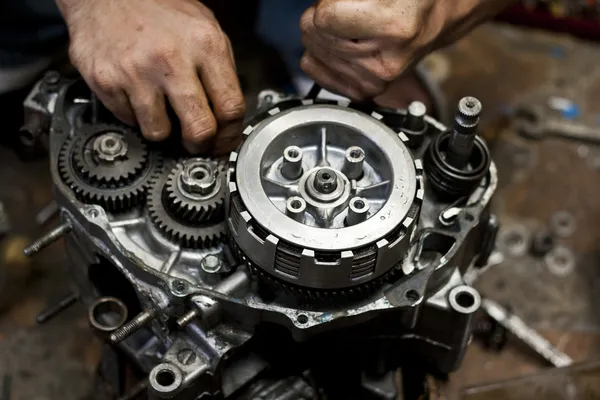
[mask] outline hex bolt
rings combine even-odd
[[[360,223],[366,221],[370,207],[368,201],[364,198],[359,197],[355,197],[350,200],[347,218],[346,219],[346,223],[349,227]]]
[[[356,146],[352,146],[347,149],[345,153],[344,163],[342,171],[350,180],[359,179],[363,176],[363,165],[365,158],[365,154],[364,150],[360,147]]]
[[[286,215],[295,220],[302,223],[304,220],[306,208],[307,205],[305,200],[298,196],[291,196],[286,202]]]
[[[424,118],[427,112],[425,104],[419,101],[414,101],[409,104],[407,111],[406,119],[403,124],[403,128],[407,129],[414,132],[418,132],[422,131],[425,127],[425,123]]]
[[[155,309],[150,309],[143,311],[130,321],[125,324],[110,335],[110,342],[113,344],[117,344],[148,324],[155,318],[157,313]]]
[[[214,193],[216,189],[218,181],[218,170],[213,164],[201,159],[189,159],[184,162],[182,171],[179,176],[180,183],[185,192],[202,196],[208,196]]]
[[[332,169],[328,168],[322,168],[316,172],[314,183],[314,186],[317,191],[324,194],[329,194],[333,192],[337,189],[338,182],[337,181],[337,174]]]
[[[465,168],[469,162],[474,144],[475,139],[479,122],[479,118],[482,110],[482,105],[479,100],[473,97],[464,97],[459,102],[455,118],[453,129],[448,144],[446,155],[447,162],[452,166],[459,169]]]
[[[222,263],[218,256],[211,254],[205,256],[201,261],[201,269],[205,272],[209,274],[215,274],[220,272],[222,267]]]
[[[303,156],[303,152],[301,148],[297,146],[289,146],[284,149],[283,156],[283,162],[281,168],[281,173],[283,177],[289,180],[295,180],[299,178],[303,173],[302,162]]]
[[[53,243],[59,239],[65,234],[71,231],[73,227],[71,221],[67,221],[57,227],[41,237],[24,249],[24,255],[28,257],[32,256]]]

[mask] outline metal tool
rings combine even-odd
[[[590,142],[600,142],[600,128],[591,126],[580,122],[571,121],[564,118],[548,115],[544,112],[542,106],[534,105],[525,105],[518,108],[514,122],[516,130],[521,134],[536,139],[542,139],[548,137],[561,137],[569,139]]]
[[[490,316],[495,320],[520,339],[526,344],[556,367],[564,367],[572,364],[573,360],[567,355],[559,350],[533,329],[526,325],[524,321],[517,316],[510,313],[501,306],[492,300],[488,299],[482,299],[481,306],[486,312]]]

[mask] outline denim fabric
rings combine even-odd
[[[273,47],[280,53],[292,76],[300,75],[304,75],[299,66],[300,60],[304,51],[304,48],[301,41],[301,32],[299,28],[299,21],[304,11],[314,3],[314,0],[260,0],[257,21],[257,34],[263,41]]]
[[[42,58],[51,56],[66,45],[68,38],[67,30],[59,11],[54,0],[0,0],[0,68],[15,67],[32,63]]]

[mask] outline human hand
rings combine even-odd
[[[324,88],[356,100],[365,100],[381,94],[409,68],[414,65],[429,52],[458,38],[480,22],[499,11],[512,0],[318,0],[315,5],[307,10],[301,18],[300,25],[306,50],[300,65],[306,73]]]
[[[68,24],[71,41],[70,50],[71,61],[103,104],[121,120],[132,125],[137,123],[146,139],[158,141],[166,138],[172,130],[166,109],[166,98],[180,120],[184,145],[192,153],[210,150],[216,154],[223,154],[234,148],[239,141],[241,120],[245,111],[245,104],[236,73],[232,49],[228,38],[221,29],[212,12],[196,0],[56,0]]]

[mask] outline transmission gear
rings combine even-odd
[[[90,204],[97,204],[112,212],[121,212],[143,202],[152,171],[160,165],[160,157],[153,153],[147,151],[146,146],[135,133],[124,127],[100,124],[100,125],[81,127],[83,134],[69,138],[63,146],[59,155],[59,169],[61,177],[80,201]]]
[[[183,163],[171,166],[155,176],[152,181],[147,204],[150,218],[154,224],[167,238],[188,248],[200,248],[213,246],[226,239],[226,225],[225,221],[216,222],[181,219],[183,207],[181,203],[174,204],[169,184],[173,179],[174,174]],[[190,203],[190,210],[202,209],[190,198],[185,201]],[[211,163],[205,160],[206,163]]]
[[[144,166],[147,160],[148,154],[146,146],[139,137],[129,129],[112,125],[98,124],[93,127],[89,126],[82,127],[83,134],[77,138],[73,153],[74,162],[77,168],[88,181],[103,184],[118,184],[132,179]]]
[[[178,220],[185,221],[189,223],[204,223],[223,217],[226,182],[226,173],[224,165],[211,160],[200,158],[192,158],[177,163],[170,173],[165,187],[169,209]]]

